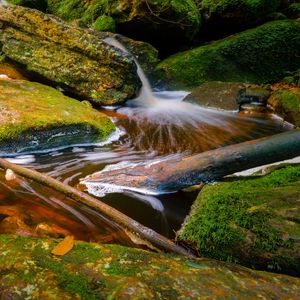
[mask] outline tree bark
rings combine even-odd
[[[26,178],[28,178],[62,193],[67,196],[96,210],[123,228],[128,230],[140,239],[147,241],[154,246],[167,251],[185,255],[189,257],[193,257],[193,255],[183,248],[175,244],[168,239],[149,228],[144,226],[136,221],[97,199],[59,181],[45,174],[11,163],[4,159],[0,158],[0,167],[4,169],[10,169],[14,172]]]
[[[166,160],[159,162],[114,170],[100,172],[89,176],[83,180],[83,184],[87,182],[108,183],[121,186],[125,189],[146,189],[149,193],[166,192],[170,192],[178,190],[191,185],[199,184],[199,182],[210,182],[233,173],[262,165],[279,161],[295,157],[300,155],[300,130],[294,130],[268,137],[229,146],[209,151],[192,156]]]

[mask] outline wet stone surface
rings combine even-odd
[[[159,254],[113,245],[88,244],[81,242],[77,242],[72,250],[62,257],[56,257],[50,253],[59,240],[37,239],[32,238],[0,235],[0,288],[3,298],[22,299],[48,299],[52,298],[61,299],[128,299],[134,297],[138,299],[195,299],[199,297],[203,299],[222,299],[226,298],[235,299],[271,299],[297,299],[300,295],[300,282],[298,278],[275,274],[255,271],[229,264],[206,259],[188,260],[179,256]]]

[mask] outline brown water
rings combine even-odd
[[[168,93],[164,92],[156,94],[162,101],[152,107],[143,107],[132,101],[129,106],[104,112],[112,118],[119,129],[118,133],[106,144],[69,146],[64,149],[55,149],[40,153],[31,153],[23,154],[11,159],[15,162],[25,165],[46,173],[72,186],[78,185],[79,179],[99,171],[106,167],[123,163],[132,164],[179,155],[188,155],[205,151],[229,144],[235,143],[273,134],[285,130],[282,121],[269,114],[259,118],[249,118],[241,117],[235,112],[219,112],[180,102],[185,93]],[[119,228],[88,207],[81,205],[49,189],[28,181],[6,182],[4,178],[4,174],[0,171],[0,232],[42,236],[48,230],[40,230],[45,227],[45,223],[51,227],[51,236],[63,236],[67,234],[73,234],[76,239],[91,241],[100,241],[133,245]],[[135,192],[123,192],[121,188],[113,190],[104,191],[101,200],[111,205],[145,225],[170,238],[174,238],[174,232],[178,230],[191,205],[197,194],[180,191],[172,194],[158,195],[147,195]],[[6,218],[7,224],[3,223]]]

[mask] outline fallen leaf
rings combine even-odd
[[[73,248],[74,244],[74,237],[72,236],[66,236],[51,252],[52,254],[60,256],[64,255],[70,251]]]

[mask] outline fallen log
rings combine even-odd
[[[30,179],[49,187],[73,199],[94,209],[114,222],[126,230],[135,235],[140,239],[150,243],[155,247],[171,252],[181,254],[189,257],[193,257],[193,255],[183,248],[177,245],[168,239],[149,228],[144,226],[141,224],[110,206],[93,197],[86,194],[51,177],[46,174],[24,167],[11,163],[0,157],[0,168],[5,170],[9,169],[23,177]]]
[[[105,185],[109,184],[122,187],[125,190],[135,190],[146,191],[150,193],[172,192],[202,182],[210,182],[233,173],[262,165],[279,161],[295,157],[300,155],[300,130],[294,130],[272,136],[232,145],[191,156],[154,162],[115,169],[104,170],[89,176],[83,179],[82,183],[86,185],[93,184]]]

